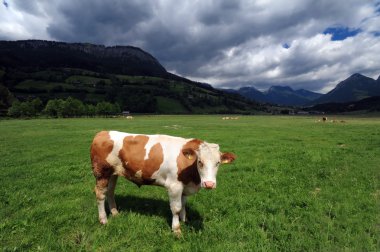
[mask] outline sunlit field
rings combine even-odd
[[[131,120],[121,118],[4,120],[0,121],[0,246],[4,251],[223,251],[380,251],[380,118],[344,117],[331,118],[336,122],[318,122],[319,117],[240,116],[238,120],[222,120],[222,116],[138,116]],[[120,178],[116,190],[116,200],[120,213],[118,217],[109,217],[109,223],[103,226],[98,223],[96,200],[93,190],[95,183],[91,170],[88,147],[97,131],[110,129],[134,133],[153,134],[167,134],[189,138],[193,137],[219,144],[222,151],[233,151],[238,157],[233,164],[221,166],[218,176],[218,187],[214,190],[203,190],[189,198],[187,206],[189,222],[182,225],[182,237],[178,238],[171,233],[171,214],[166,189],[148,185],[139,188],[130,182]]]

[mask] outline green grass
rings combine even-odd
[[[75,88],[75,86],[71,85],[72,84],[53,82],[42,81],[32,80],[26,80],[19,83],[18,83],[16,87],[19,89],[24,89],[26,90],[30,88],[34,88],[38,90],[50,90],[54,88],[55,87],[60,86],[63,88]]]
[[[187,111],[186,109],[178,100],[160,96],[156,97],[158,105],[158,111],[162,113],[164,112],[171,113],[186,113]]]
[[[72,75],[74,76],[71,76],[64,81],[67,83],[72,83],[79,82],[82,84],[84,84],[92,86],[100,81],[104,81],[106,85],[107,84],[111,84],[111,81],[108,79],[94,77],[88,76],[76,75]]]
[[[380,118],[339,117],[346,123],[316,123],[313,117],[276,117],[264,116],[242,117],[238,120],[221,121],[221,116],[138,116],[133,120],[117,119],[0,120],[0,247],[6,251],[235,251],[380,251]],[[218,176],[218,189],[210,191],[203,190],[189,198],[187,209],[190,221],[182,226],[183,236],[179,240],[172,234],[170,228],[171,215],[166,192],[163,188],[151,186],[139,188],[120,177],[116,191],[116,199],[121,215],[110,219],[106,227],[98,224],[97,209],[93,189],[95,181],[91,172],[89,156],[89,147],[95,133],[105,129],[151,134],[157,133],[199,138],[220,144],[222,151],[233,151],[238,157],[234,164],[221,167]]]
[[[138,76],[120,75],[116,75],[118,78],[122,80],[126,80],[132,83],[144,83],[148,81],[164,81],[168,82],[168,80],[158,77],[142,76]]]

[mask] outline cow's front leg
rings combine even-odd
[[[181,206],[182,204],[181,208],[182,206],[180,213],[180,220],[184,222],[186,222],[186,210],[185,208],[187,199],[185,195],[182,195],[181,198]]]
[[[173,215],[172,222],[172,230],[178,237],[181,233],[179,218],[179,215],[181,211],[182,207],[181,197],[182,195],[183,189],[183,185],[180,183],[175,183],[168,188],[169,199],[170,203],[170,207]]]

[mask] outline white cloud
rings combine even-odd
[[[51,37],[47,34],[46,29],[49,20],[48,16],[41,12],[37,15],[26,12],[18,7],[15,3],[18,1],[14,2],[8,1],[7,3],[8,7],[2,6],[0,8],[0,39],[18,40],[23,39],[51,39]]]

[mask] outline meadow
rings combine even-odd
[[[4,251],[239,251],[380,251],[380,118],[350,117],[338,117],[336,122],[316,122],[317,117],[242,116],[237,120],[222,120],[220,116],[137,116],[132,121],[121,118],[0,120],[0,248]],[[194,137],[219,144],[222,151],[233,151],[238,157],[234,164],[221,166],[218,175],[218,187],[214,190],[203,190],[189,198],[187,206],[189,222],[182,225],[182,237],[176,238],[170,230],[171,216],[166,189],[148,185],[139,188],[130,182],[120,178],[116,190],[116,200],[121,215],[110,217],[108,225],[102,226],[98,222],[95,196],[93,190],[95,183],[91,170],[89,156],[89,147],[95,132],[111,129],[134,133],[175,135],[185,137]]]

